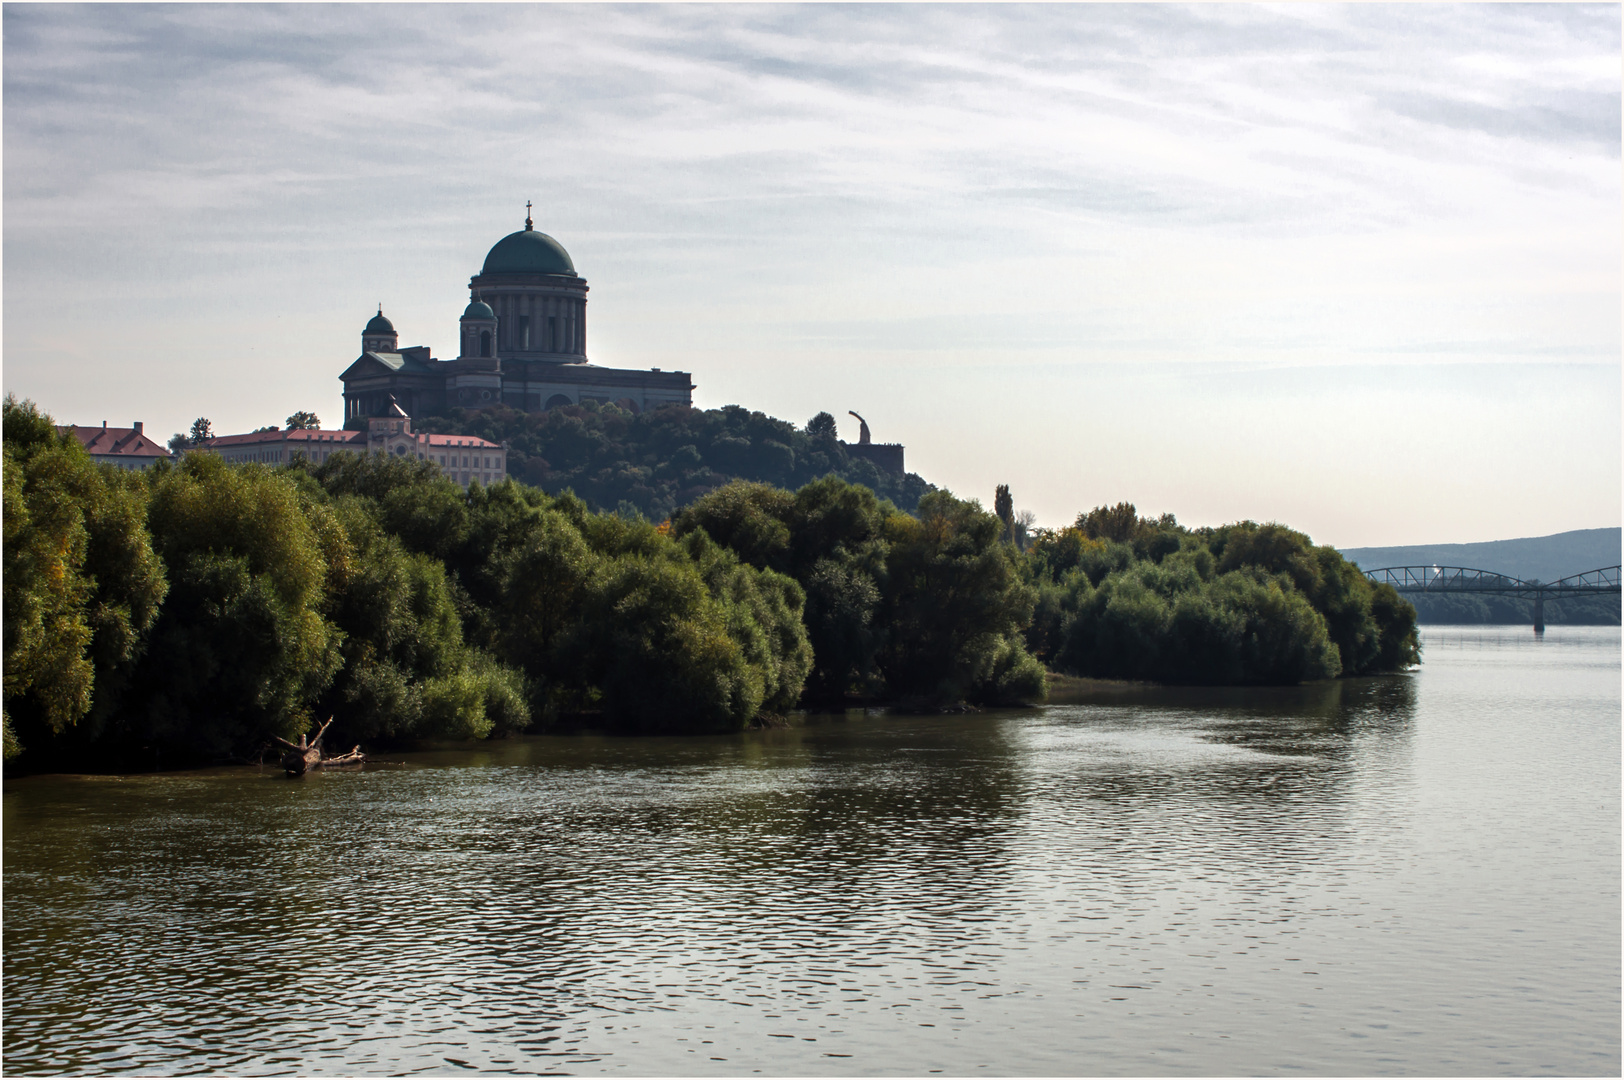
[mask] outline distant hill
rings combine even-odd
[[[1450,565],[1493,571],[1524,580],[1555,581],[1577,573],[1621,563],[1621,529],[1615,527],[1564,532],[1548,536],[1464,544],[1444,544],[1344,549],[1340,553],[1366,571],[1391,566]],[[1532,601],[1490,596],[1412,596],[1407,597],[1414,605],[1422,624],[1529,624],[1532,618]],[[1616,596],[1579,598],[1547,603],[1546,616],[1548,624],[1591,624],[1618,625],[1620,621],[1620,598]]]
[[[1342,549],[1341,554],[1365,571],[1391,566],[1428,565],[1451,565],[1494,571],[1525,580],[1555,581],[1564,577],[1621,562],[1621,531],[1619,527],[1568,531],[1547,536],[1463,544],[1440,544]]]

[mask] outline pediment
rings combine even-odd
[[[402,365],[400,355],[396,353],[382,354],[368,352],[363,354],[339,375],[342,382],[358,378],[394,375],[398,373]],[[387,362],[391,358],[395,360],[394,365]]]

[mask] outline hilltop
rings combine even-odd
[[[1620,563],[1621,531],[1619,527],[1567,531],[1546,536],[1460,544],[1430,544],[1342,549],[1342,555],[1366,570],[1390,566],[1421,565],[1451,565],[1494,571],[1525,580],[1555,581],[1570,575]]]
[[[633,511],[657,522],[734,480],[766,483],[793,490],[827,475],[865,486],[903,511],[913,512],[933,486],[915,473],[894,474],[851,452],[837,437],[834,417],[819,412],[804,427],[735,405],[706,410],[671,404],[637,414],[615,405],[590,403],[526,414],[506,407],[478,410],[453,409],[449,414],[413,418],[418,431],[481,437],[508,446],[508,475],[555,496],[569,489],[592,509],[625,513]]]
[[[1621,528],[1615,527],[1568,531],[1546,536],[1461,544],[1441,544],[1343,549],[1340,554],[1366,571],[1390,566],[1447,565],[1494,571],[1525,580],[1554,581],[1580,572],[1620,564]],[[1532,602],[1506,597],[1484,596],[1409,596],[1420,624],[1523,624],[1532,622]],[[1620,601],[1618,596],[1606,596],[1548,602],[1545,614],[1548,624],[1620,624]]]

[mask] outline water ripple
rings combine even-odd
[[[984,716],[811,718],[803,727],[716,739],[522,739],[469,751],[411,755],[405,767],[288,780],[246,769],[124,778],[40,777],[7,784],[5,797],[4,1066],[11,1072],[288,1074],[515,1072],[709,1074],[1436,1072],[1615,1074],[1619,1068],[1618,634],[1540,652],[1469,637],[1430,637],[1422,675],[1249,692],[1104,688],[1068,705]]]

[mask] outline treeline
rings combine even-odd
[[[1389,586],[1376,586],[1332,547],[1314,545],[1307,536],[1278,524],[1237,523],[1214,528],[1185,529],[1171,515],[1142,519],[1130,503],[1081,514],[1072,528],[1037,532],[1023,565],[1036,594],[1035,615],[1026,635],[1030,651],[1052,669],[1085,676],[1206,684],[1286,683],[1398,670],[1420,660],[1414,609]]]
[[[848,454],[836,437],[836,422],[828,413],[820,413],[803,428],[735,405],[709,411],[671,404],[636,415],[615,405],[589,403],[529,414],[512,409],[452,410],[448,415],[413,417],[415,430],[486,438],[507,445],[509,476],[555,495],[570,490],[591,508],[622,512],[633,509],[654,521],[665,521],[678,509],[736,479],[759,482],[793,490],[829,474],[866,487],[910,513],[933,487],[913,472],[900,477],[881,470],[866,459]]]
[[[1534,617],[1534,601],[1490,595],[1421,595],[1411,597],[1419,623],[1435,625],[1532,625]],[[1621,612],[1619,595],[1581,596],[1545,601],[1544,619],[1548,625],[1619,625]]]
[[[1041,701],[1048,668],[1087,675],[1180,682],[1282,683],[1398,668],[1417,660],[1414,611],[1389,589],[1375,588],[1334,552],[1276,524],[1185,530],[1170,517],[1143,521],[1127,503],[1082,515],[1071,529],[1027,535],[1002,492],[994,514],[941,490],[924,493],[913,514],[835,475],[790,490],[738,481],[706,493],[659,526],[637,513],[594,513],[580,498],[511,481],[461,490],[425,461],[350,454],[273,469],[194,452],[140,474],[97,465],[32,405],[4,403],[4,687],[6,756],[26,751],[29,767],[157,767],[250,756],[273,735],[295,740],[319,718],[337,717],[329,740],[372,745],[412,738],[475,738],[581,722],[627,732],[726,732],[794,708],[874,700],[920,708]]]
[[[794,494],[740,484],[713,494],[673,528],[632,515],[590,512],[581,499],[509,482],[462,491],[425,462],[349,454],[279,468],[231,465],[198,452],[140,474],[100,467],[33,406],[5,401],[5,731],[8,756],[24,748],[36,763],[176,764],[250,754],[271,735],[295,739],[319,717],[338,717],[329,738],[346,742],[431,737],[466,738],[544,727],[574,716],[624,731],[729,731],[817,696],[857,691],[896,700],[1004,702],[1042,697],[1043,669],[1020,648],[1031,601],[998,539],[999,523],[974,505],[934,492],[914,518],[865,489],[828,476]],[[752,563],[697,525],[760,490],[788,502],[794,559]],[[881,633],[884,620],[924,632]]]

